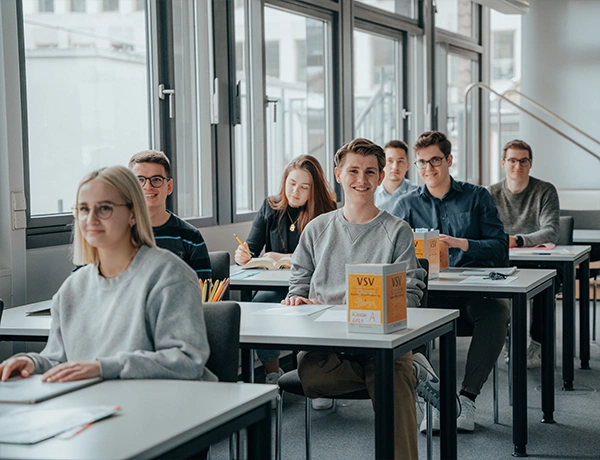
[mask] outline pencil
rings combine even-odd
[[[247,254],[251,256],[251,254],[249,250],[246,246],[244,242],[234,233],[235,234],[233,234],[236,240],[240,246],[242,246]]]

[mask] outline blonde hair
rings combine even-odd
[[[134,247],[138,248],[143,245],[154,247],[155,243],[147,207],[142,189],[138,179],[130,170],[122,166],[114,166],[99,169],[85,176],[78,186],[76,198],[78,198],[81,187],[92,180],[97,180],[116,189],[135,216],[136,222],[131,229],[131,241]],[[72,260],[75,265],[83,265],[97,263],[99,258],[97,249],[89,244],[85,239],[76,220],[74,224],[73,235]]]

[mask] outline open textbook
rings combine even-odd
[[[269,257],[252,258],[249,262],[240,267],[243,269],[254,269],[256,268],[272,270],[279,269],[287,269],[291,268],[291,257],[286,256],[277,261]]]

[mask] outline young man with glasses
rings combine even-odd
[[[385,175],[382,183],[377,188],[375,195],[375,204],[379,209],[391,212],[397,201],[401,196],[417,188],[417,186],[409,181],[405,176],[410,167],[408,150],[408,146],[405,142],[398,140],[391,140],[385,145],[384,150],[386,157],[386,161],[384,169]]]
[[[413,228],[436,229],[440,231],[440,240],[449,246],[449,266],[454,267],[497,267],[506,266],[508,261],[508,248],[507,239],[495,205],[489,193],[484,187],[454,180],[449,171],[453,161],[450,142],[442,132],[429,131],[420,135],[414,146],[416,158],[415,163],[424,185],[400,198],[392,214],[403,219]],[[499,356],[505,341],[510,313],[510,304],[504,299],[483,298],[479,296],[468,296],[457,298],[443,298],[429,292],[429,307],[440,308],[455,308],[460,310],[462,322],[468,323],[474,329],[467,357],[465,373],[460,392],[462,411],[457,421],[457,430],[462,431],[474,431],[475,400]],[[432,425],[434,430],[439,430],[439,412],[435,411]],[[425,418],[420,431],[425,432],[426,424]]]
[[[162,151],[146,150],[137,153],[131,157],[128,167],[138,178],[142,187],[148,208],[153,232],[157,246],[170,251],[182,258],[195,272],[198,278],[205,280],[213,277],[207,247],[199,230],[170,211],[166,210],[166,200],[173,190],[173,182],[170,161]]]
[[[489,187],[490,192],[499,211],[500,217],[509,236],[509,247],[531,247],[544,243],[557,243],[559,234],[559,220],[560,208],[557,190],[553,185],[530,176],[532,164],[532,149],[527,143],[521,140],[514,140],[507,143],[503,149],[502,166],[506,174],[506,179]],[[527,363],[527,368],[536,368],[541,366],[541,342],[542,330],[540,305],[535,303],[532,311],[530,332],[531,342],[528,348]],[[508,351],[504,359],[508,363]]]

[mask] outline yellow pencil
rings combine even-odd
[[[214,297],[217,291],[220,282],[221,281],[217,280],[212,287],[212,289],[211,289],[208,302],[214,302]]]
[[[251,256],[249,249],[248,249],[243,241],[234,233],[235,234],[233,234],[235,238],[239,245],[243,247],[245,251],[246,252]]]
[[[202,297],[202,301],[205,302],[207,301],[208,286],[209,282],[207,279],[203,284]]]

